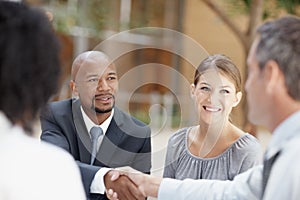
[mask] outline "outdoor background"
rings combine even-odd
[[[62,43],[61,61],[63,70],[62,85],[59,92],[52,100],[68,99],[71,95],[68,85],[72,61],[79,53],[88,50],[98,49],[99,45],[104,47],[100,49],[116,56],[115,52],[127,52],[114,58],[120,78],[120,89],[117,99],[117,105],[148,124],[152,128],[153,148],[153,164],[152,173],[158,175],[162,173],[167,142],[170,134],[182,127],[194,125],[197,118],[189,93],[189,85],[193,78],[195,67],[209,54],[221,53],[230,57],[239,68],[244,82],[247,76],[246,57],[255,34],[255,28],[265,20],[278,17],[288,13],[298,14],[298,7],[299,1],[295,0],[211,0],[27,0],[27,2],[35,6],[41,7],[48,12],[56,32]],[[267,145],[270,135],[263,127],[255,127],[246,120],[247,110],[244,92],[242,104],[232,112],[232,120],[236,125],[257,137],[262,143],[263,149]],[[37,123],[36,130],[36,136],[40,135],[40,129]],[[110,41],[105,46],[101,45],[106,41]]]

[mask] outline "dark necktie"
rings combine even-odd
[[[268,159],[266,159],[264,160],[263,171],[262,188],[262,200],[264,195],[264,194],[269,177],[272,167],[274,163],[278,157],[280,153],[280,151],[278,152],[274,155]]]
[[[91,160],[90,164],[92,165],[94,162],[97,152],[97,146],[98,140],[101,135],[103,135],[103,130],[99,127],[94,126],[94,127],[91,128],[90,132],[91,136],[92,148],[91,156]]]

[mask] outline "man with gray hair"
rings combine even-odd
[[[152,196],[157,197],[162,200],[169,199],[178,200],[185,199],[223,199],[230,200],[234,199],[245,200],[263,199],[266,200],[281,200],[285,199],[294,200],[298,200],[300,196],[300,160],[296,158],[299,156],[300,148],[300,54],[300,21],[299,17],[287,16],[276,20],[268,22],[258,28],[258,36],[255,40],[252,46],[247,60],[248,68],[248,76],[245,88],[247,93],[247,100],[249,107],[248,117],[250,121],[256,124],[265,126],[271,131],[273,135],[265,154],[263,166],[255,167],[235,177],[234,181],[198,180],[187,179],[183,181],[165,178],[166,179],[141,174],[131,169],[125,168],[118,172],[114,171],[112,180],[116,180],[120,174],[126,175],[138,185],[142,193],[146,196]],[[111,199],[118,199],[118,194],[112,190],[109,190],[109,195]]]

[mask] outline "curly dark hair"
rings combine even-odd
[[[0,110],[10,119],[13,124],[21,124],[26,130],[30,129],[32,123],[41,107],[44,106],[49,99],[56,91],[58,87],[58,82],[60,73],[59,54],[59,43],[50,23],[44,12],[36,8],[30,7],[22,3],[0,1],[0,89],[1,93],[0,104]]]

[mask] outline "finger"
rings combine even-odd
[[[106,195],[108,199],[113,200],[114,200],[113,194],[113,190],[109,189],[110,190],[106,190]]]
[[[108,199],[113,200],[120,200],[118,198],[118,194],[111,189],[107,190],[106,191],[106,195]]]
[[[114,192],[112,189],[108,189],[107,191],[106,189],[106,193],[110,196],[112,196]]]
[[[114,191],[112,196],[114,200],[118,200],[118,196],[116,192],[115,193]]]
[[[135,170],[130,167],[126,166],[127,167],[122,167],[116,168],[116,169],[111,171],[111,181],[115,181],[116,180],[122,175],[128,175],[129,172],[134,172]]]
[[[128,178],[132,180],[131,181],[137,185],[139,185],[139,183],[142,179],[143,176],[140,176],[144,174],[143,173],[134,169],[130,167],[120,167],[115,170],[119,171],[118,177],[122,175],[124,175],[128,177]],[[114,179],[115,180],[116,180],[115,176]]]
[[[113,172],[112,170],[111,177],[111,181],[113,181],[117,180],[120,176],[121,175],[119,171],[114,170]]]

